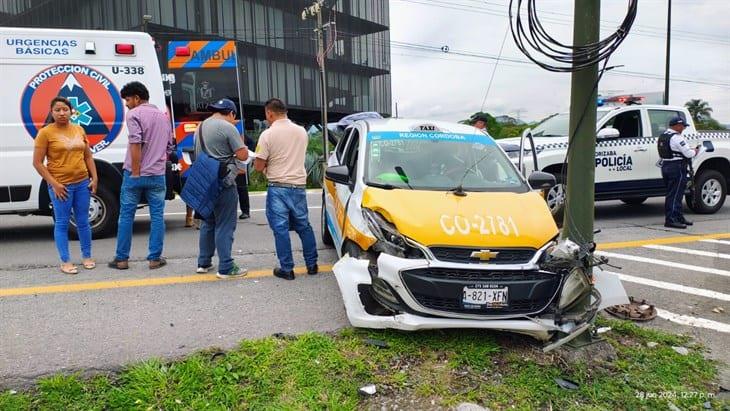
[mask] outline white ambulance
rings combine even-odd
[[[90,220],[95,238],[116,232],[122,175],[121,171],[127,147],[127,131],[124,122],[126,108],[118,90],[130,81],[140,81],[150,90],[150,102],[164,111],[166,107],[161,75],[153,39],[147,33],[129,32],[35,29],[0,27],[0,98],[3,108],[0,112],[0,214],[41,215],[52,215],[47,186],[32,166],[33,142],[38,130],[50,120],[49,104],[52,98],[59,95],[68,98],[74,106],[73,122],[85,127],[100,179],[97,192],[92,198],[90,209]]]

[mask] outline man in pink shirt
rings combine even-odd
[[[166,188],[165,172],[167,159],[172,150],[173,145],[171,125],[167,114],[148,102],[150,93],[141,82],[130,82],[119,91],[129,111],[126,116],[126,123],[129,134],[127,152],[123,168],[123,181],[121,189],[116,252],[115,258],[107,265],[116,269],[127,269],[131,244],[132,228],[136,210],[140,202],[145,198],[149,206],[151,224],[147,258],[150,270],[166,266],[166,261],[162,256],[165,227],[164,222],[164,212]]]

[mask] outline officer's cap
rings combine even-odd
[[[688,126],[686,122],[682,117],[676,116],[669,120],[669,126],[680,125],[686,127]]]

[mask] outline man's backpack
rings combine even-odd
[[[222,189],[222,180],[221,175],[222,163],[208,154],[204,141],[202,128],[203,124],[201,123],[198,135],[199,136],[202,150],[196,157],[192,165],[187,172],[187,176],[185,184],[180,195],[181,199],[190,207],[194,209],[203,219],[208,219],[213,213],[216,201],[218,198]]]
[[[672,133],[665,132],[659,136],[657,142],[657,147],[660,158],[665,159],[671,159],[676,157],[675,153],[671,150],[670,143],[671,139],[674,134]]]

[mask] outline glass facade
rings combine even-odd
[[[313,18],[303,21],[301,17],[303,9],[311,4],[312,0],[10,0],[0,0],[0,26],[120,30],[143,30],[143,14],[152,16],[146,28],[160,44],[174,40],[236,40],[240,67],[240,95],[246,111],[258,112],[262,103],[273,96],[283,99],[303,121],[318,122],[321,103],[320,74],[316,59],[317,54]],[[323,14],[324,20],[334,23],[326,34],[328,49],[327,57],[328,107],[332,121],[344,115],[359,111],[376,111],[388,116],[391,112],[389,15],[388,0],[329,0],[330,9]],[[160,54],[163,72],[167,71],[165,57]]]

